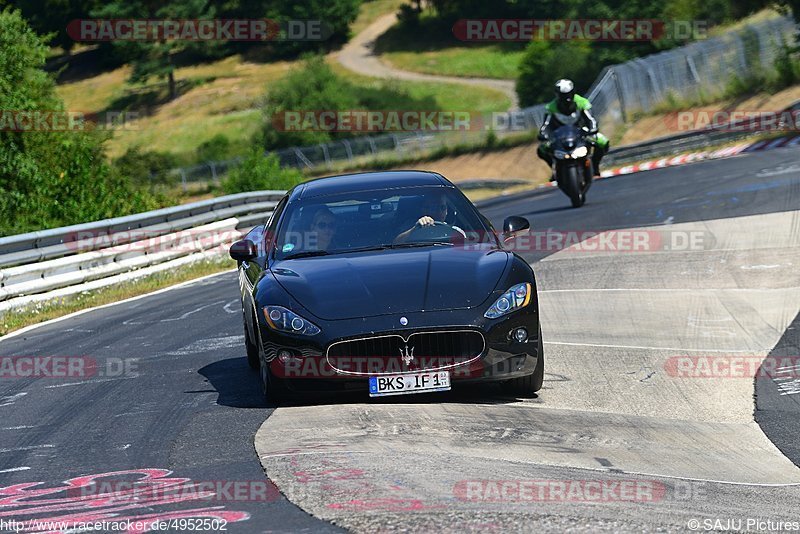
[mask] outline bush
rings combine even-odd
[[[172,154],[153,151],[143,151],[139,146],[128,149],[123,155],[114,162],[114,166],[120,175],[126,177],[132,183],[145,186],[160,184],[165,185],[173,185],[177,182],[177,178],[169,174],[169,171],[178,165],[176,157]]]
[[[5,235],[84,222],[158,208],[161,199],[134,187],[121,175],[111,170],[105,160],[103,145],[108,135],[97,131],[14,131],[0,130],[0,184],[4,193],[0,196],[0,235]],[[0,109],[12,114],[17,111],[63,111],[63,104],[55,94],[53,80],[42,70],[48,50],[45,42],[31,30],[17,11],[4,10],[0,15]]]
[[[306,129],[302,131],[285,131],[284,122],[287,112],[311,112],[327,110],[339,110],[356,109],[357,101],[353,94],[354,89],[350,83],[337,77],[321,56],[306,57],[301,68],[292,72],[272,86],[268,94],[264,112],[265,124],[261,133],[263,147],[269,149],[326,142],[332,139],[331,133]]]
[[[520,65],[520,73],[516,83],[516,90],[520,101],[520,105],[524,107],[547,102],[553,98],[553,86],[558,79],[565,78],[572,79],[579,91],[587,89],[599,72],[599,66],[590,62],[591,50],[587,42],[568,41],[564,42],[532,41],[527,47]]]
[[[773,89],[778,90],[796,84],[800,79],[800,64],[795,56],[795,50],[790,47],[784,42],[778,55],[775,61],[776,73],[776,77]]]
[[[317,144],[361,134],[347,131],[341,132],[319,130],[313,123],[307,123],[306,118],[318,121],[320,111],[374,110],[416,110],[433,111],[439,107],[433,97],[415,98],[399,87],[395,81],[377,81],[368,85],[355,85],[336,75],[321,56],[307,56],[299,69],[292,72],[271,87],[263,110],[265,123],[255,141],[257,145],[269,150],[288,147]],[[298,118],[290,112],[300,112],[298,126],[286,121],[287,117],[291,120]]]
[[[199,162],[216,161],[226,159],[230,157],[231,143],[228,137],[221,133],[215,135],[210,139],[200,144],[197,148],[197,158]]]
[[[398,10],[397,17],[400,25],[408,29],[414,29],[419,27],[420,17],[420,12],[409,4],[402,4]]]
[[[278,157],[273,154],[264,156],[259,149],[253,149],[244,160],[241,165],[232,170],[227,177],[222,180],[221,185],[223,191],[228,194],[261,190],[286,190],[302,182],[304,178],[301,172],[295,169],[281,167]]]

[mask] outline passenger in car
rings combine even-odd
[[[336,217],[326,206],[321,206],[314,214],[308,235],[309,241],[308,249],[325,250],[330,249],[334,240],[336,233],[337,222]]]

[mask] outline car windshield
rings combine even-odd
[[[474,243],[480,241],[495,245],[497,241],[492,231],[487,228],[474,206],[454,188],[433,186],[374,191],[362,191],[310,198],[291,203],[287,207],[275,243],[275,257],[279,260],[366,250],[424,246],[448,246],[467,241]]]

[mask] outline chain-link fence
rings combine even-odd
[[[609,67],[602,71],[589,93],[595,115],[607,136],[613,136],[614,132],[638,113],[654,109],[672,99],[688,102],[707,96],[721,95],[735,75],[742,79],[772,68],[784,45],[791,42],[795,26],[790,17],[780,17],[753,24],[723,35]]]
[[[784,44],[791,41],[795,27],[791,17],[778,17],[750,25],[723,35],[605,68],[587,93],[603,132],[610,137],[636,114],[653,109],[675,97],[686,100],[721,93],[734,76],[743,78],[772,68]],[[380,158],[403,157],[422,154],[453,145],[482,142],[491,131],[498,136],[538,129],[544,120],[544,105],[537,105],[520,111],[494,114],[484,122],[487,127],[458,132],[407,132],[356,137],[329,143],[290,148],[274,151],[284,166],[311,169],[333,169],[336,165],[355,164]],[[188,182],[217,179],[241,160],[229,160],[206,163],[192,167],[176,169],[184,185]]]

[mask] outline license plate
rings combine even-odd
[[[369,377],[369,393],[371,397],[408,394],[437,391],[446,391],[451,389],[450,384],[450,375],[448,371],[439,371],[437,372],[428,372],[411,374],[393,375],[374,377]]]

